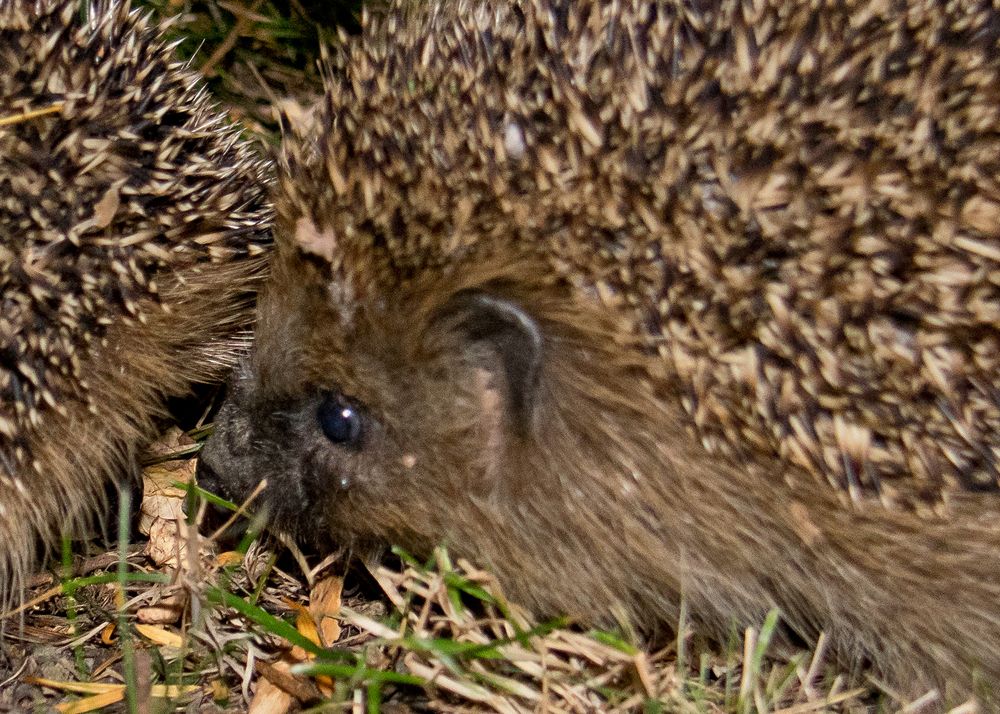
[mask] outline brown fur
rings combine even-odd
[[[257,289],[264,276],[263,250],[270,242],[271,207],[266,194],[265,166],[209,102],[194,73],[179,63],[152,26],[125,3],[98,3],[85,14],[75,0],[15,0],[0,4],[0,270],[3,310],[0,320],[0,543],[0,600],[17,592],[41,550],[92,517],[111,478],[131,474],[144,441],[151,437],[154,417],[163,416],[166,397],[188,394],[193,383],[218,381],[246,347]]]
[[[825,629],[844,658],[864,656],[908,694],[939,685],[952,697],[1000,685],[1000,540],[998,352],[1000,345],[1000,13],[978,3],[866,3],[523,0],[512,4],[438,3],[371,23],[332,74],[321,132],[289,138],[278,196],[280,249],[261,312],[255,356],[240,374],[205,457],[205,477],[239,497],[267,477],[275,522],[306,537],[361,543],[390,541],[423,552],[440,542],[495,569],[512,596],[538,610],[601,619],[619,605],[642,625],[674,618],[682,595],[708,627],[758,621],[773,606],[806,639]],[[324,424],[332,403],[360,414],[361,436],[335,440]]]

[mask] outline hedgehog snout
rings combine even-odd
[[[207,441],[201,452],[196,471],[196,481],[201,488],[221,496],[238,499],[245,495],[239,484],[238,474],[239,470],[237,462],[240,460],[230,447],[226,437],[230,427],[229,422],[223,420],[223,416],[220,412],[213,436]]]
[[[254,402],[254,390],[245,370],[238,369],[230,386],[230,391],[215,420],[214,431],[202,449],[196,473],[199,486],[213,493],[241,502],[250,495],[264,477],[260,472],[260,462],[256,457],[254,445],[259,441],[248,408]]]
[[[263,393],[258,382],[249,371],[240,368],[234,376],[229,393],[216,418],[214,432],[202,450],[196,475],[202,488],[240,504],[253,497],[250,510],[258,513],[266,511],[272,525],[294,531],[301,527],[305,516],[326,500],[336,488],[344,489],[352,480],[344,471],[346,465],[328,441],[332,438],[321,429],[324,423],[327,431],[346,438],[352,434],[353,413],[344,405],[332,410],[331,399],[318,395],[272,399]],[[343,436],[338,430],[348,429]],[[324,422],[319,414],[327,415]]]

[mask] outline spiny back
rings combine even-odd
[[[559,277],[616,309],[655,373],[673,388],[706,448],[731,457],[781,458],[858,500],[878,498],[884,505],[932,513],[954,492],[998,489],[1000,402],[995,385],[1000,358],[1000,17],[988,4],[917,2],[884,5],[798,2],[569,2],[531,0],[515,4],[443,3],[415,12],[400,8],[367,29],[331,74],[322,137],[298,138],[287,151],[279,211],[287,222],[305,214],[338,237],[337,252],[326,255],[359,297],[383,294],[401,281],[460,269],[461,264],[509,249],[542,255]]]
[[[156,28],[124,2],[79,3],[74,0],[0,0],[0,439],[0,538],[6,544],[0,558],[0,599],[32,563],[37,544],[88,517],[107,479],[130,464],[167,397],[184,394],[193,382],[219,380],[249,337],[256,290],[263,276],[263,253],[270,242],[271,207],[267,196],[267,165],[211,103],[192,70],[177,62]]]
[[[80,366],[101,344],[110,324],[141,321],[159,300],[157,277],[203,264],[237,261],[260,252],[264,198],[263,166],[210,102],[194,73],[179,65],[154,30],[124,2],[88,10],[73,2],[32,2],[17,0],[0,6],[0,104],[0,237],[0,289],[4,298],[0,326],[0,431],[5,447],[17,449],[22,431],[43,426],[45,410],[57,409],[68,399],[92,399]]]

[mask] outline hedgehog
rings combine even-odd
[[[279,164],[275,256],[259,310],[254,350],[237,372],[199,467],[202,482],[239,500],[266,482],[257,504],[276,527],[324,547],[338,542],[361,552],[388,542],[421,554],[441,544],[492,569],[510,597],[537,612],[602,623],[622,616],[645,632],[676,620],[682,599],[700,628],[720,635],[779,610],[790,636],[812,642],[824,632],[845,664],[863,663],[907,696],[937,688],[941,704],[1000,686],[1000,121],[1000,11],[990,3],[637,0],[463,0],[396,7],[382,19],[367,17],[363,34],[333,61],[316,130],[290,133]]]
[[[212,103],[192,69],[177,60],[155,25],[124,2],[100,2],[86,8],[74,0],[8,0],[0,4],[0,382],[0,584],[5,599],[15,598],[47,547],[92,519],[113,479],[134,474],[138,456],[171,398],[186,395],[198,383],[222,382],[249,340],[257,291],[264,277],[273,216],[268,187],[271,166]]]

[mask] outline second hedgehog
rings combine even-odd
[[[154,27],[123,2],[94,2],[85,8],[75,0],[0,0],[0,443],[0,605],[15,592],[37,561],[37,554],[92,516],[111,478],[129,474],[168,397],[185,395],[194,382],[219,381],[248,341],[257,289],[264,275],[263,252],[270,243],[271,209],[264,177],[268,168],[210,103],[195,73],[177,61]]]
[[[494,569],[512,596],[540,611],[603,619],[618,605],[642,625],[673,619],[682,595],[706,628],[757,622],[773,607],[807,640],[826,630],[841,656],[868,658],[902,690],[947,686],[949,697],[1000,684],[1000,384],[1000,15],[978,3],[842,3],[523,0],[515,3],[433,3],[370,23],[331,81],[319,133],[290,140],[278,194],[280,248],[261,315],[256,353],[239,376],[203,462],[203,476],[239,499],[266,477],[265,502],[276,522],[313,541],[392,542],[423,552],[441,543]]]

